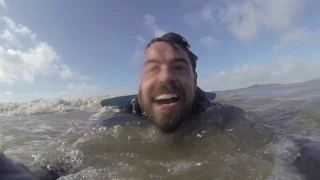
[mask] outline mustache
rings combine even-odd
[[[175,82],[169,82],[167,83],[161,83],[157,86],[155,86],[152,88],[150,93],[151,97],[154,97],[160,94],[167,93],[172,93],[176,94],[180,97],[184,97],[185,95],[185,91],[183,87],[179,84]]]

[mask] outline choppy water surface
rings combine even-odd
[[[304,179],[290,164],[297,154],[297,149],[291,142],[289,137],[293,135],[307,135],[315,139],[319,138],[320,104],[320,80],[295,84],[258,86],[231,91],[217,92],[218,95],[216,101],[236,105],[248,111],[247,118],[261,125],[250,128],[235,128],[222,131],[211,126],[201,125],[192,125],[193,129],[183,128],[175,134],[167,135],[160,132],[154,127],[144,126],[142,121],[133,126],[131,124],[120,126],[90,128],[90,124],[98,117],[103,118],[111,116],[115,111],[101,109],[98,105],[100,98],[77,101],[39,101],[27,104],[0,104],[0,150],[12,158],[25,164],[55,162],[55,166],[62,166],[75,173],[60,178],[61,180],[74,179],[193,179],[201,180],[206,179],[244,180],[263,179]]]

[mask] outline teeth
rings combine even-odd
[[[163,100],[167,99],[176,98],[179,96],[175,94],[162,94],[158,96],[154,99],[157,100]]]

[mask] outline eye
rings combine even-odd
[[[174,71],[178,72],[182,72],[187,70],[188,68],[183,64],[178,64],[174,66]]]
[[[176,70],[182,70],[184,68],[182,66],[178,65],[173,68]]]
[[[146,69],[145,69],[147,73],[153,73],[157,71],[158,69],[159,71],[159,66],[157,65],[148,65],[150,66],[146,67]]]

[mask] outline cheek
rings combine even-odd
[[[141,81],[140,90],[141,95],[140,93],[141,97],[142,95],[143,100],[147,100],[149,99],[149,95],[152,85],[153,84],[149,81]]]
[[[183,87],[185,90],[187,94],[187,98],[190,99],[192,99],[194,95],[195,89],[195,85],[193,81],[190,81],[190,79],[187,79],[187,80],[183,82]]]

